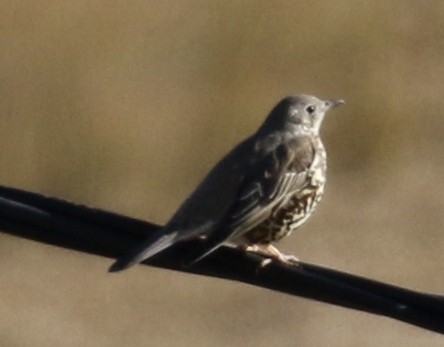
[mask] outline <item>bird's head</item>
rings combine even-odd
[[[280,101],[272,110],[259,130],[260,132],[287,131],[297,135],[313,135],[318,136],[321,124],[327,111],[344,103],[344,100],[322,100],[314,96],[308,95],[295,96],[287,97]]]

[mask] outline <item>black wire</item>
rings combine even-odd
[[[444,297],[410,290],[338,271],[304,263],[297,267],[273,263],[263,268],[258,267],[263,259],[257,255],[244,253],[230,247],[222,247],[204,260],[189,268],[181,266],[183,255],[198,247],[198,241],[189,241],[177,245],[150,260],[147,264],[156,267],[243,282],[281,292],[318,301],[389,317],[444,334]],[[0,228],[9,234],[87,253],[113,258],[122,254],[160,227],[155,224],[113,213],[13,188],[0,186]]]

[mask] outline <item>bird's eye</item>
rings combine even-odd
[[[306,107],[306,111],[310,114],[313,114],[315,111],[315,106],[311,105],[310,105]]]

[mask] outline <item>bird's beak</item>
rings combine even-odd
[[[341,105],[345,103],[345,101],[341,99],[338,99],[334,100],[327,100],[325,101],[326,107],[327,109],[331,109]]]

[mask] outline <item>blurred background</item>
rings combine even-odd
[[[329,155],[329,180],[323,202],[309,223],[279,245],[281,249],[306,261],[423,291],[444,294],[444,239],[443,130],[444,50],[443,1],[437,1],[212,1],[22,1],[0,0],[0,183],[43,193],[163,224],[221,156],[257,128],[274,104],[286,95],[309,93],[325,98],[344,98],[348,103],[330,114],[324,123],[323,136]],[[111,261],[0,234],[0,345],[5,346],[242,346],[442,346],[442,336],[389,319],[339,308],[242,284],[141,267],[114,276],[105,272]]]

